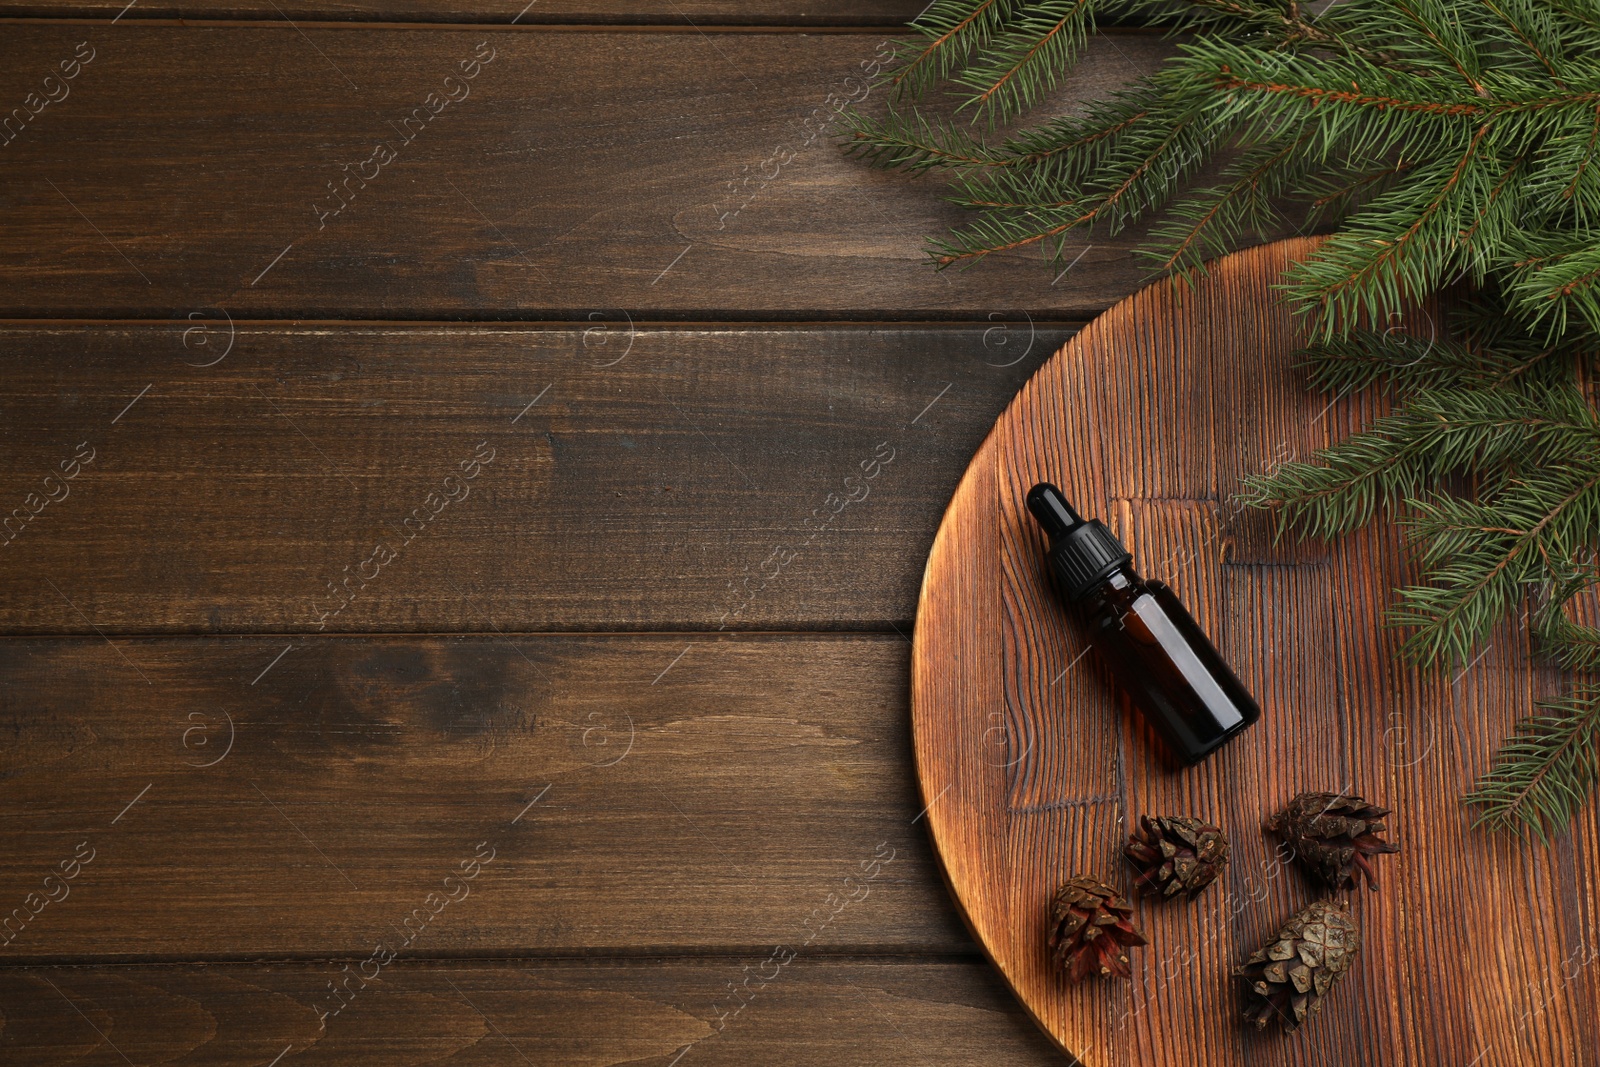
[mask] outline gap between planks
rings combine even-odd
[[[874,331],[893,328],[968,330],[994,327],[998,320],[963,317],[913,319],[902,317],[877,319],[839,316],[817,311],[814,318],[669,317],[642,317],[631,321],[634,327],[674,332],[797,328],[812,331],[827,329]],[[374,328],[461,330],[519,327],[562,329],[593,325],[595,320],[586,317],[595,309],[586,309],[568,318],[544,316],[447,319],[369,318],[325,319],[296,317],[231,319],[233,326],[259,329]],[[132,328],[152,325],[192,323],[196,320],[166,317],[86,318],[71,317],[11,317],[0,315],[0,328]],[[1074,316],[1062,318],[1033,318],[1033,326],[1043,329],[1079,330],[1095,317]]]
[[[765,955],[773,949],[770,944],[708,946],[700,949],[689,946],[645,946],[576,951],[484,953],[408,952],[387,966],[437,967],[496,966],[521,963],[543,967],[588,966],[600,963],[658,963],[736,960]],[[148,970],[241,965],[282,966],[336,965],[367,959],[369,952],[344,955],[321,953],[173,954],[99,956],[66,954],[11,957],[0,963],[0,974],[43,968]],[[917,951],[901,948],[860,945],[811,946],[805,949],[805,957],[840,964],[863,963],[915,966],[934,964],[963,965],[986,959],[981,949],[973,942],[968,949]]]
[[[545,32],[760,35],[777,34],[866,36],[905,33],[905,23],[863,24],[719,24],[679,22],[563,22],[557,23],[453,22],[381,21],[298,19],[292,24],[283,20],[236,18],[131,18],[125,21],[143,27],[214,28],[218,27],[337,30],[405,30],[514,33]],[[0,25],[110,25],[119,19],[102,15],[78,17],[60,16],[0,16]],[[1138,36],[1165,35],[1168,31],[1162,27],[1106,25],[1099,26],[1095,33],[1106,36]]]

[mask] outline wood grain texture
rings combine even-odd
[[[211,318],[169,324],[9,327],[0,396],[5,475],[0,480],[0,629],[13,632],[285,632],[820,628],[881,628],[912,618],[918,568],[961,467],[1018,385],[1071,330],[998,320],[981,327],[700,328],[631,326],[622,314],[597,315],[586,327],[236,326]],[[69,482],[45,481],[86,444],[94,455]]]
[[[1332,545],[1276,551],[1230,499],[1242,474],[1309,451],[1358,422],[1367,399],[1346,400],[1329,411],[1296,381],[1288,360],[1303,335],[1270,289],[1285,266],[1314,246],[1295,240],[1226,258],[1190,293],[1155,285],[1109,310],[1045,365],[1002,417],[960,484],[931,553],[915,635],[912,701],[918,772],[942,864],[973,932],[1047,1032],[1087,1064],[1531,1064],[1595,1064],[1600,981],[1594,972],[1597,829],[1593,806],[1548,850],[1473,831],[1458,799],[1535,696],[1557,691],[1557,675],[1529,667],[1527,634],[1507,626],[1478,661],[1455,674],[1420,674],[1396,661],[1399,635],[1381,624],[1390,589],[1408,573],[1397,530],[1381,525]],[[1102,516],[1127,542],[1142,573],[1171,583],[1264,706],[1263,720],[1199,768],[1161,771],[1148,734],[1121,705],[1045,581],[1042,539],[1022,504],[1029,486],[1055,480],[1085,514]],[[1266,814],[1301,790],[1351,790],[1398,808],[1391,825],[1404,850],[1381,866],[1382,890],[1352,902],[1367,944],[1358,965],[1317,1020],[1296,1036],[1246,1032],[1231,968],[1318,892],[1298,870],[1281,869],[1258,825]],[[1152,944],[1134,952],[1134,982],[1069,987],[1047,971],[1044,916],[1055,886],[1080,872],[1128,885],[1120,850],[1129,821],[1141,814],[1192,814],[1216,819],[1231,832],[1235,854],[1226,879],[1190,906],[1141,905],[1137,917]]]
[[[779,944],[815,951],[958,953],[972,951],[937,879],[917,814],[903,684],[910,646],[898,635],[484,636],[445,638],[0,640],[7,743],[0,772],[0,960],[195,960],[367,954],[380,939],[401,955],[510,956],[756,950]],[[44,881],[81,851],[74,878]]]
[[[8,132],[0,151],[0,206],[7,238],[0,246],[0,316],[180,318],[199,308],[224,308],[236,318],[582,318],[596,309],[643,319],[989,317],[1021,314],[1073,317],[1096,312],[1132,289],[1147,270],[1131,253],[1138,234],[1097,241],[1069,272],[1050,271],[1034,248],[1016,251],[959,276],[934,272],[923,253],[924,238],[965,220],[932,183],[874,171],[842,156],[826,126],[834,109],[865,91],[862,66],[888,38],[880,34],[516,31],[268,26],[145,26],[62,23],[8,25],[0,52],[0,117],[21,106],[83,45],[93,52],[64,97]],[[1151,35],[1098,37],[1055,100],[1062,109],[1149,71],[1169,46]]]
[[[481,23],[486,25],[591,24],[624,24],[711,28],[719,26],[899,26],[917,15],[926,4],[915,0],[538,0],[530,5],[526,0],[346,0],[203,0],[194,3],[169,0],[141,0],[121,17],[123,22],[151,19],[258,19],[266,21],[387,21],[413,23]],[[108,0],[0,0],[0,17],[114,19],[129,5]]]
[[[881,960],[799,956],[779,971],[762,967],[764,952],[745,958],[516,963],[391,963],[335,1016],[319,1020],[328,981],[341,979],[343,962],[155,968],[106,967],[0,970],[0,1060],[38,1067],[111,1063],[217,1063],[265,1065],[536,1064],[557,1067],[774,1062],[803,1065],[867,1062],[884,1065],[1049,1064],[1060,1060],[983,961]],[[761,969],[771,980],[751,980],[743,1009],[731,990]]]

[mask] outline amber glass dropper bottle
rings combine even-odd
[[[1082,519],[1055,486],[1043,482],[1030,490],[1026,506],[1050,537],[1049,563],[1065,598],[1080,610],[1092,645],[1108,665],[1115,680],[1161,736],[1177,760],[1187,765],[1199,761],[1259,718],[1259,707],[1172,591],[1161,582],[1143,580],[1132,568],[1132,555],[1101,521]]]

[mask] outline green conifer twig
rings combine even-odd
[[[1589,688],[1563,700],[1539,703],[1542,714],[1529,715],[1518,724],[1515,735],[1498,750],[1491,768],[1464,799],[1478,808],[1476,824],[1495,829],[1530,833],[1547,842],[1551,833],[1566,826],[1591,794],[1600,775],[1600,690]]]

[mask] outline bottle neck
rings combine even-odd
[[[1144,581],[1131,566],[1123,566],[1113,571],[1081,597],[1079,602],[1084,611],[1094,614],[1106,608],[1124,609],[1146,590]]]

